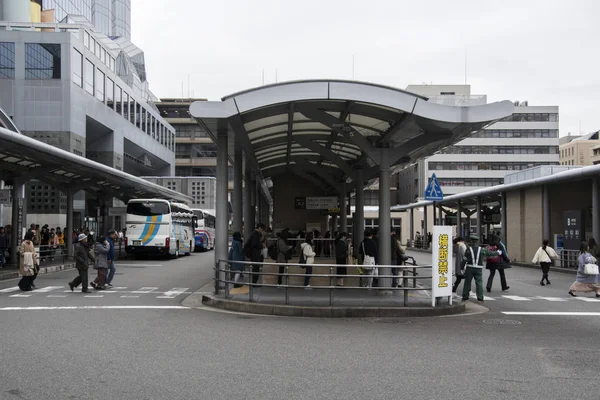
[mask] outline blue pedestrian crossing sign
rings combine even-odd
[[[428,185],[425,191],[425,200],[435,201],[439,201],[443,200],[443,192],[435,174],[435,172],[429,181]]]

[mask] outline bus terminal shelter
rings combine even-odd
[[[215,260],[227,260],[228,238],[228,163],[231,159],[234,171],[233,206],[233,230],[243,231],[247,238],[254,228],[254,214],[249,205],[257,205],[259,218],[264,215],[259,190],[269,190],[256,182],[268,180],[273,181],[273,226],[289,226],[298,218],[307,219],[310,210],[295,210],[294,196],[339,195],[340,231],[347,231],[346,205],[348,192],[355,191],[356,211],[353,244],[358,245],[362,240],[364,228],[364,185],[374,179],[379,178],[379,219],[380,223],[379,252],[380,265],[391,265],[390,221],[390,174],[393,167],[412,163],[457,142],[488,125],[513,113],[514,105],[509,101],[470,107],[445,106],[429,102],[427,98],[395,88],[361,82],[332,80],[311,80],[288,82],[259,87],[227,96],[220,101],[199,101],[191,105],[190,112],[217,144],[217,179]],[[384,269],[381,274],[390,274]]]

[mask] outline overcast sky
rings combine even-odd
[[[302,0],[132,0],[132,41],[145,51],[147,71],[152,91],[159,97],[177,97],[188,94],[188,74],[194,96],[216,100],[230,93],[262,85],[264,69],[265,83],[279,81],[320,78],[352,79],[354,58],[354,79],[404,88],[411,83],[462,84],[465,80],[465,50],[467,54],[467,82],[472,85],[472,94],[487,94],[489,102],[503,100],[528,100],[530,105],[560,105],[560,136],[581,131],[585,133],[600,129],[600,22],[600,1],[588,0],[516,0],[491,1],[475,0]]]

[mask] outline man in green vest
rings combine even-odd
[[[465,253],[464,257],[466,261],[466,267],[465,280],[463,290],[462,300],[465,301],[469,299],[471,287],[471,280],[475,278],[476,292],[478,301],[484,301],[484,295],[482,278],[485,260],[487,257],[501,255],[503,251],[490,251],[486,245],[479,246],[479,237],[476,235],[470,235],[470,243]]]

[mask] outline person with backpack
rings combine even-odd
[[[373,287],[373,277],[378,274],[377,264],[377,260],[378,250],[377,244],[373,238],[373,232],[371,228],[367,228],[364,233],[365,238],[361,243],[359,250],[361,256],[363,260],[364,271],[367,276],[366,281],[366,287]]]
[[[507,291],[510,287],[507,285],[505,273],[505,269],[510,268],[510,259],[507,254],[504,245],[501,241],[500,237],[496,235],[491,235],[489,239],[489,250],[493,252],[496,251],[501,251],[500,255],[492,256],[488,256],[485,268],[490,270],[490,274],[487,282],[486,289],[488,293],[491,292],[492,286],[496,271],[500,274],[501,284],[502,291]]]
[[[348,251],[348,247],[346,242],[347,234],[344,232],[342,232],[337,235],[335,243],[335,249],[336,265],[345,265],[336,267],[336,275],[347,275],[347,267],[344,266],[347,264]],[[336,281],[338,286],[344,286],[344,277],[337,277]]]
[[[471,288],[471,281],[475,278],[477,300],[482,302],[484,299],[482,278],[483,276],[483,267],[485,258],[502,255],[502,250],[494,251],[490,250],[488,246],[484,245],[478,246],[479,238],[477,235],[471,235],[471,242],[465,253],[466,268],[465,279],[463,289],[462,300],[465,301],[469,299]]]
[[[313,250],[313,233],[307,233],[305,242],[300,245],[300,255],[299,264],[305,264],[306,273],[304,279],[304,284],[305,288],[310,288],[310,280],[312,273],[312,266],[314,263],[314,258],[316,254]]]
[[[558,259],[558,256],[554,249],[548,246],[549,242],[548,240],[543,240],[543,244],[537,251],[532,261],[533,264],[538,264],[539,262],[543,274],[541,282],[540,280],[540,285],[545,286],[544,279],[549,286],[548,274],[554,260]]]
[[[245,261],[242,249],[242,238],[240,232],[234,232],[231,247],[229,251],[228,259],[230,262],[230,269],[234,275],[232,280],[231,276],[226,279],[234,281],[234,289],[243,286],[238,283],[240,279],[242,273],[244,269],[244,264],[238,262],[241,261]]]
[[[261,243],[262,237],[262,233],[266,226],[262,223],[258,223],[255,229],[252,233],[250,237],[246,242],[244,246],[244,256],[250,259],[254,264],[252,264],[252,283],[257,285],[260,275],[258,274],[260,271],[260,265],[263,261],[262,254],[262,250],[263,246]]]

